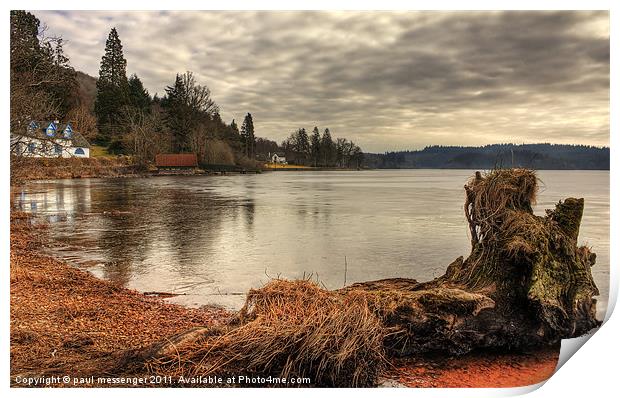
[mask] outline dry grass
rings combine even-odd
[[[322,289],[316,284],[307,280],[290,281],[274,280],[262,288],[250,291],[245,305],[240,313],[239,324],[217,335],[208,335],[197,341],[193,339],[189,345],[177,344],[173,352],[148,363],[149,371],[177,375],[219,375],[238,374],[270,376],[283,378],[300,377],[309,377],[314,386],[347,386],[358,387],[375,385],[378,375],[386,363],[384,358],[383,341],[386,331],[379,320],[371,311],[364,295],[342,295]]]
[[[296,169],[294,170],[301,169],[314,169],[313,167],[309,166],[290,164],[279,164],[268,162],[262,166],[266,169]]]
[[[366,291],[362,285],[336,291],[329,291],[308,280],[277,280],[272,281],[262,288],[251,290],[236,322],[223,329],[192,330],[153,352],[147,354],[146,368],[153,373],[187,377],[202,376],[258,375],[282,378],[308,377],[315,386],[363,387],[376,385],[379,374],[388,368],[387,357],[396,353],[396,346],[406,344],[407,335],[399,322],[417,316],[423,319],[429,312],[440,313],[469,314],[491,306],[483,296],[454,289],[433,289],[421,291],[405,291],[387,288]],[[145,357],[140,355],[138,361]]]

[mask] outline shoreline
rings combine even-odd
[[[225,175],[258,174],[277,171],[358,171],[357,169],[328,167],[318,168],[303,166],[273,167],[258,167],[254,169],[246,169],[240,166],[231,165],[221,168],[206,168],[157,170],[152,165],[145,169],[139,168],[129,156],[120,156],[115,158],[109,157],[81,158],[32,158],[24,159],[24,163],[19,171],[19,178],[22,182],[68,179],[97,178],[145,178],[171,176],[206,176]]]
[[[20,178],[23,182],[68,179],[95,178],[146,178],[168,176],[203,176],[226,175],[255,174],[274,172],[344,172],[390,170],[466,170],[470,171],[476,169],[448,168],[395,168],[391,169],[377,168],[363,168],[359,169],[351,168],[317,167],[288,165],[280,167],[268,167],[245,170],[219,170],[211,169],[158,171],[153,169],[145,170],[139,170],[129,157],[122,156],[117,158],[100,157],[92,158],[35,158],[27,159],[26,168],[20,172]],[[554,171],[610,171],[607,169],[540,169]],[[233,168],[238,166],[229,166]]]
[[[13,212],[11,218],[10,302],[11,352],[10,370],[12,386],[23,386],[15,381],[17,375],[36,375],[41,371],[60,367],[71,370],[78,378],[84,370],[84,364],[109,357],[114,351],[140,348],[193,327],[207,326],[216,328],[228,322],[235,314],[220,308],[204,307],[196,309],[168,303],[161,298],[148,296],[101,279],[41,252],[44,245],[45,226],[29,224],[27,215]],[[383,377],[387,386],[394,384],[409,387],[513,387],[535,384],[545,380],[553,374],[559,354],[559,346],[518,354],[510,353],[477,352],[458,357],[442,355],[393,359],[389,370]]]

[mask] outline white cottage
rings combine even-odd
[[[287,164],[287,162],[285,156],[282,154],[273,153],[270,157],[271,162],[277,164]]]
[[[11,134],[11,149],[13,153],[20,156],[35,157],[77,157],[88,158],[90,154],[90,145],[86,139],[78,132],[74,131],[70,123],[62,124],[58,121],[44,122],[32,121],[27,128],[25,134]]]

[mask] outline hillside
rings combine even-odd
[[[391,168],[395,169],[420,168],[475,169],[489,169],[497,167],[524,167],[538,169],[564,169],[609,170],[610,160],[610,151],[608,147],[597,147],[581,145],[563,145],[544,143],[540,144],[496,144],[479,147],[439,146],[430,146],[418,151],[387,152],[383,154],[364,153],[364,166],[371,168]]]
[[[78,95],[80,104],[86,105],[88,109],[93,109],[96,96],[97,90],[96,84],[98,79],[80,71],[77,71],[78,91]]]

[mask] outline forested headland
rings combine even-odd
[[[568,145],[542,143],[538,144],[496,144],[477,147],[451,146],[429,146],[419,151],[398,151],[379,154],[364,153],[364,166],[371,168],[396,169],[429,168],[464,169],[491,169],[499,167],[519,167],[535,169],[547,169],[570,170],[576,169],[591,170],[609,170],[610,164],[610,149],[606,147],[600,147],[581,145]]]

